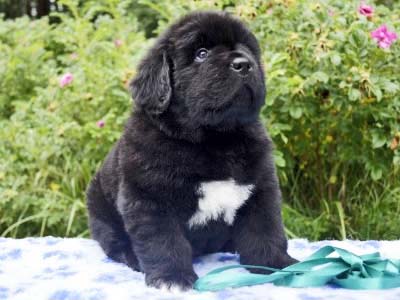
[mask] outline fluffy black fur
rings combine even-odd
[[[184,289],[190,288],[197,277],[192,266],[192,257],[218,251],[239,252],[241,264],[255,264],[281,268],[295,262],[287,253],[287,244],[281,218],[281,194],[271,154],[272,145],[258,117],[265,95],[264,75],[260,60],[260,50],[254,35],[238,20],[224,13],[208,12],[195,12],[183,18],[173,25],[160,37],[139,66],[137,75],[131,85],[136,107],[126,125],[123,135],[108,155],[102,167],[93,178],[87,192],[90,226],[92,237],[99,242],[107,255],[113,259],[145,273],[146,283],[155,287],[177,285]],[[240,184],[253,184],[254,188],[250,197],[238,211],[232,225],[226,224],[222,218],[208,222],[205,226],[189,228],[187,222],[198,208],[199,187],[202,182],[225,180],[232,178]],[[209,49],[208,56],[203,60],[195,56],[199,48]],[[246,63],[233,66],[235,57]]]

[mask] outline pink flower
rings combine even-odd
[[[105,121],[104,120],[100,120],[96,123],[97,127],[102,128],[105,126]]]
[[[114,42],[115,47],[119,48],[120,47],[121,47],[123,43],[122,40],[118,39],[117,38]]]
[[[74,53],[71,54],[70,57],[72,60],[76,60],[78,58],[78,54],[74,52]]]
[[[72,83],[73,79],[73,74],[69,73],[64,74],[60,79],[59,82],[60,87],[62,88]]]
[[[393,42],[397,40],[398,38],[397,33],[388,31],[387,26],[383,25],[371,32],[371,37],[377,41],[379,47],[384,48],[389,48]]]
[[[374,12],[374,8],[371,6],[367,5],[363,2],[362,2],[358,9],[359,13],[367,17],[372,17]]]
[[[335,11],[331,8],[329,8],[327,13],[328,13],[329,16],[332,17],[335,15]]]

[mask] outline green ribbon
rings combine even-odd
[[[262,266],[242,265],[231,265],[215,269],[197,280],[194,285],[194,289],[201,291],[216,291],[228,288],[257,285],[267,283],[272,283],[279,286],[296,287],[319,287],[329,283],[337,285],[343,288],[352,289],[387,289],[400,287],[400,259],[382,259],[379,252],[358,256],[350,252],[340,248],[329,246],[325,246],[320,249],[303,261],[287,267],[281,270]],[[270,271],[274,271],[274,273],[266,275],[262,274],[224,272],[235,268],[245,268],[262,269]],[[333,257],[328,255],[335,253],[338,254]]]

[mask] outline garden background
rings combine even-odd
[[[185,13],[197,9],[225,9],[245,21],[258,38],[263,52],[263,60],[267,76],[267,98],[261,117],[276,146],[274,153],[284,197],[283,215],[288,236],[315,239],[335,238],[370,239],[400,239],[400,43],[392,32],[400,33],[400,5],[398,1],[371,1],[367,2],[334,0],[304,1],[287,0],[245,1],[233,0],[179,1],[115,0],[82,1],[74,0],[33,1],[0,0],[0,144],[0,235],[11,237],[40,236],[47,235],[88,237],[85,190],[89,180],[121,133],[133,105],[126,85],[134,75],[137,64],[156,36],[171,22]]]

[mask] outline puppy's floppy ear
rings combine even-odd
[[[130,84],[132,95],[137,105],[145,109],[148,113],[155,114],[161,114],[168,108],[171,98],[172,91],[169,65],[166,51],[159,46],[152,49],[149,54],[141,63],[138,69],[138,73]]]

